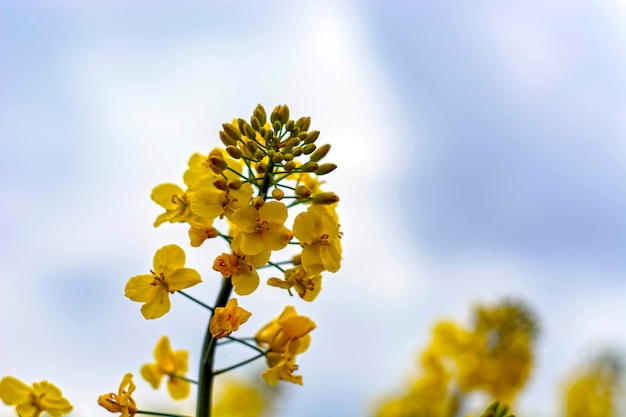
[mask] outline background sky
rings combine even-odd
[[[305,386],[284,386],[285,400],[278,416],[366,416],[378,397],[395,389],[415,371],[416,354],[427,343],[432,322],[445,317],[466,322],[471,306],[511,296],[524,298],[537,313],[542,328],[533,375],[517,406],[516,415],[557,416],[560,385],[568,371],[604,347],[623,349],[626,344],[626,80],[626,7],[618,1],[488,2],[214,2],[28,2],[6,1],[0,4],[0,188],[4,201],[0,208],[0,371],[29,382],[47,379],[60,386],[76,407],[72,415],[109,416],[96,403],[97,395],[116,390],[123,375],[152,360],[152,349],[161,335],[169,334],[174,349],[188,349],[195,370],[208,315],[196,306],[176,297],[170,314],[150,323],[140,316],[139,305],[123,297],[123,287],[130,276],[148,272],[155,250],[172,242],[187,248],[188,265],[202,272],[205,283],[189,292],[211,304],[219,284],[211,262],[220,247],[216,241],[195,250],[187,245],[186,228],[180,225],[151,226],[161,209],[148,199],[152,188],[162,182],[180,182],[190,154],[220,145],[218,134],[222,122],[249,116],[258,102],[268,108],[288,103],[293,117],[308,115],[332,150],[328,158],[340,166],[326,186],[340,194],[344,258],[340,272],[326,275],[321,296],[311,305],[269,287],[239,301],[255,314],[242,330],[252,334],[290,302],[318,323],[310,350],[299,359]],[[176,406],[138,379],[137,399],[140,407],[192,413],[194,398]],[[236,358],[224,352],[219,360],[231,364]]]

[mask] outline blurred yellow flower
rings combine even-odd
[[[184,377],[188,369],[188,351],[184,350],[178,350],[174,352],[171,347],[168,336],[163,336],[158,342],[154,351],[154,357],[157,363],[144,364],[140,372],[143,378],[151,384],[154,389],[158,389],[162,379],[165,375],[169,377],[167,384],[168,391],[172,398],[176,400],[180,400],[188,397],[190,393],[190,382],[178,377]]]
[[[292,373],[298,369],[298,365],[295,362],[298,346],[298,341],[288,343],[284,353],[269,352],[265,358],[269,368],[262,373],[262,377],[268,384],[272,386],[277,384],[279,380],[283,380],[289,382],[301,385],[303,384],[303,377]]]
[[[218,307],[216,308],[210,323],[210,332],[214,338],[219,338],[228,336],[233,332],[239,329],[240,325],[246,322],[250,317],[252,313],[238,306],[237,298],[231,298],[227,303],[225,307]]]
[[[136,388],[132,380],[133,374],[128,372],[123,378],[117,394],[111,393],[100,395],[97,403],[109,411],[115,413],[122,412],[121,417],[133,417],[138,411],[137,406],[132,396],[132,394]]]
[[[53,417],[59,417],[72,411],[73,407],[67,399],[63,398],[61,390],[57,387],[47,381],[41,381],[30,386],[14,377],[7,376],[0,380],[0,399],[7,405],[15,405],[17,413],[21,417],[36,417],[40,416],[42,412],[46,412]]]
[[[266,401],[261,391],[254,385],[238,380],[229,379],[224,382],[220,379],[216,396],[216,401],[212,411],[212,417],[262,417],[267,408]]]
[[[195,285],[201,282],[201,277],[196,270],[189,268],[184,268],[185,260],[185,252],[178,245],[167,245],[157,251],[154,258],[152,274],[145,274],[132,277],[128,282],[125,288],[125,295],[133,301],[145,303],[140,310],[146,319],[156,319],[169,312],[170,308],[169,294]]]

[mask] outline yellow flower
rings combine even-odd
[[[310,332],[317,326],[309,317],[298,315],[293,306],[286,306],[280,316],[269,323],[260,330],[255,337],[257,344],[273,352],[280,353],[286,352],[288,345],[292,342],[298,342],[297,344],[293,344],[292,347],[297,348],[296,354],[304,352],[308,348],[310,341]]]
[[[216,166],[211,159],[216,158],[224,160],[229,168],[241,174],[242,168],[241,163],[230,158],[226,152],[220,148],[214,148],[207,156],[197,153],[193,154],[190,158],[188,164],[188,168],[183,177],[184,183],[190,188],[195,190],[197,183],[202,179],[208,177],[217,178],[216,173],[221,173],[228,179],[238,179],[240,176],[229,170],[223,170]]]
[[[269,250],[253,256],[239,255],[235,253],[231,254],[223,253],[216,258],[214,262],[213,269],[221,273],[225,277],[231,277],[234,290],[238,295],[248,295],[257,289],[260,281],[256,268],[263,266],[269,261],[271,254]]]
[[[321,290],[321,286],[322,274],[317,274],[313,275],[308,273],[301,265],[294,268],[288,269],[284,272],[284,280],[277,278],[271,278],[267,281],[268,285],[286,289],[295,288],[296,291],[301,298],[306,301],[313,301],[317,296]]]
[[[236,211],[231,220],[240,230],[232,242],[232,247],[239,253],[250,255],[256,255],[269,250],[279,250],[284,248],[288,243],[292,236],[290,232],[283,224],[286,220],[288,216],[288,210],[284,203],[273,201],[262,205],[258,210],[252,206],[243,207]]]
[[[311,274],[317,274],[325,270],[331,272],[335,272],[339,270],[341,261],[341,251],[339,225],[327,209],[322,206],[316,205],[311,205],[307,211],[299,214],[294,220],[293,231],[294,235],[299,241],[303,248],[301,256],[302,267]]]
[[[217,181],[212,177],[207,177],[197,182],[196,188],[190,206],[192,212],[196,215],[203,218],[211,219],[227,217],[231,218],[235,211],[249,204],[253,194],[252,186],[248,183],[240,184],[241,186],[237,189],[230,188],[224,179],[220,177],[221,181]]]
[[[210,332],[214,338],[219,338],[228,336],[234,331],[238,330],[241,324],[245,323],[250,318],[251,314],[250,312],[238,306],[237,299],[231,298],[228,302],[225,307],[218,307],[216,308],[210,323]]]
[[[219,236],[219,232],[213,225],[213,220],[199,218],[198,221],[189,220],[188,223],[190,227],[188,233],[190,239],[190,243],[192,247],[197,247],[201,246],[203,242],[207,239],[214,238]]]
[[[224,382],[220,379],[215,396],[216,402],[212,412],[212,416],[217,417],[260,417],[265,415],[266,403],[262,390],[254,384],[249,383],[241,380],[234,380],[230,379]]]
[[[301,385],[303,385],[302,376],[298,375],[293,375],[293,372],[297,370],[298,366],[295,362],[297,351],[297,346],[298,342],[290,342],[288,345],[284,353],[269,352],[266,357],[266,360],[269,367],[267,370],[262,373],[262,377],[269,385],[273,386],[277,384],[279,380],[283,380]]]
[[[34,383],[32,387],[13,377],[7,376],[0,380],[0,399],[7,405],[15,405],[17,413],[21,417],[36,417],[40,416],[42,412],[46,412],[53,417],[59,417],[72,411],[73,407],[67,399],[63,398],[61,390],[57,387],[47,381],[42,381],[38,383]]]
[[[135,401],[131,396],[136,388],[132,380],[133,374],[128,372],[123,378],[118,390],[118,394],[110,393],[99,396],[98,400],[98,404],[113,413],[122,413],[122,417],[133,417],[138,411]]]
[[[128,282],[125,289],[125,295],[134,301],[145,303],[140,310],[146,319],[156,319],[167,313],[170,309],[169,294],[195,285],[201,282],[201,277],[196,270],[189,268],[184,268],[185,256],[183,249],[176,245],[167,245],[158,250],[155,255],[151,274],[145,274],[132,277]]]
[[[152,191],[150,198],[166,210],[166,212],[158,216],[154,223],[154,227],[157,227],[163,223],[166,222],[174,223],[187,221],[192,215],[189,205],[189,195],[183,191],[180,187],[174,184],[167,183],[158,185]]]
[[[172,351],[168,336],[163,336],[156,345],[154,352],[154,357],[157,363],[144,364],[140,371],[143,378],[151,384],[154,389],[158,389],[164,376],[169,376],[167,387],[170,394],[173,399],[180,400],[188,397],[190,390],[190,383],[178,377],[183,377],[188,369],[188,352],[184,350]]]

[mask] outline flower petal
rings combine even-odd
[[[155,253],[153,265],[155,274],[163,273],[167,279],[167,277],[176,270],[184,267],[186,258],[184,250],[177,245],[173,244],[164,246]]]
[[[195,269],[189,268],[182,268],[178,269],[170,275],[167,281],[168,286],[172,291],[176,291],[185,289],[193,286],[203,281],[202,280],[200,275]]]
[[[145,302],[151,299],[156,288],[155,286],[151,285],[154,280],[154,276],[149,274],[143,274],[131,278],[126,285],[125,290],[125,295],[132,300],[138,302]]]
[[[142,306],[141,311],[143,315],[147,319],[155,319],[161,317],[166,314],[170,310],[171,306],[169,294],[165,289],[160,289],[155,292],[155,297],[147,302]]]
[[[21,381],[16,378],[10,376],[6,376],[0,380],[0,399],[7,405],[13,405],[21,403],[25,401],[33,390],[30,386]]]

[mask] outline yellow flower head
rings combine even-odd
[[[242,380],[237,380],[229,379],[223,382],[220,378],[220,381],[216,388],[218,389],[215,396],[216,402],[212,410],[212,416],[217,417],[260,417],[266,415],[266,402],[264,396],[264,390],[261,390],[259,386]]]
[[[291,232],[283,225],[288,216],[288,210],[284,203],[275,201],[271,201],[264,204],[258,209],[253,206],[249,206],[243,207],[236,211],[231,220],[240,230],[232,242],[232,247],[239,253],[250,255],[256,255],[269,250],[280,250],[287,246],[292,237]]]
[[[245,323],[250,318],[251,314],[250,312],[238,306],[237,299],[231,298],[228,302],[225,307],[218,307],[216,308],[210,323],[210,332],[214,338],[219,338],[228,336],[234,331],[238,330],[241,324]]]
[[[190,208],[189,194],[184,192],[180,187],[174,184],[167,183],[158,185],[152,190],[151,199],[165,209],[167,211],[158,216],[154,223],[154,227],[157,227],[163,223],[166,222],[174,223],[187,221],[192,215]]]
[[[304,269],[311,274],[317,274],[325,270],[331,272],[335,272],[339,270],[341,261],[341,250],[339,226],[336,220],[324,206],[312,205],[307,211],[299,214],[294,220],[293,231],[294,235],[299,241],[303,248],[301,256],[301,262]]]
[[[251,256],[223,253],[216,258],[214,262],[213,269],[219,272],[225,277],[231,277],[234,290],[238,295],[248,295],[258,288],[260,280],[256,268],[263,266],[270,260],[271,251],[266,251],[257,255]]]
[[[21,417],[36,417],[40,416],[42,412],[46,412],[53,417],[59,417],[72,411],[73,407],[67,399],[63,398],[61,390],[47,381],[41,381],[30,386],[14,377],[7,376],[0,380],[0,399],[7,405],[15,405],[17,413]]]
[[[163,336],[156,345],[154,352],[154,357],[157,363],[144,364],[140,371],[143,378],[151,384],[153,388],[158,389],[162,379],[165,375],[169,377],[167,384],[168,391],[173,399],[180,400],[189,396],[190,390],[190,383],[178,377],[183,377],[188,369],[188,352],[184,350],[172,351],[168,336]]]
[[[206,219],[198,218],[197,221],[189,220],[188,223],[190,227],[188,233],[190,239],[190,243],[192,247],[198,247],[202,245],[206,239],[210,239],[219,236],[219,232],[213,225],[213,219]]]
[[[185,256],[183,249],[176,245],[167,245],[158,250],[155,255],[151,274],[145,274],[132,277],[128,282],[125,289],[125,295],[134,301],[145,303],[140,310],[146,319],[156,319],[169,312],[170,308],[169,294],[195,285],[201,282],[201,277],[196,270],[189,268],[184,268]]]
[[[321,290],[321,286],[322,274],[310,274],[300,265],[294,268],[287,269],[284,274],[285,279],[271,278],[267,281],[268,285],[286,289],[295,288],[296,291],[301,298],[306,301],[313,301],[317,296]]]
[[[122,417],[133,417],[137,412],[138,408],[134,400],[131,396],[136,388],[132,380],[133,374],[128,372],[123,378],[118,390],[118,394],[110,393],[99,396],[98,400],[98,404],[113,413],[122,413]]]
[[[297,354],[304,352],[308,348],[310,341],[310,332],[317,326],[309,317],[298,315],[293,306],[287,306],[278,318],[275,319],[260,330],[255,337],[257,344],[273,352],[280,353],[286,352],[289,343]]]
[[[228,179],[233,179],[239,176],[232,171],[241,173],[242,169],[242,164],[228,157],[228,155],[222,148],[214,148],[207,156],[197,153],[193,154],[190,158],[188,164],[188,168],[183,177],[184,183],[190,188],[195,190],[196,185],[200,180],[208,177],[217,178],[216,174],[221,173]],[[224,164],[233,171],[222,168]],[[220,164],[220,166],[216,166],[216,162]]]

